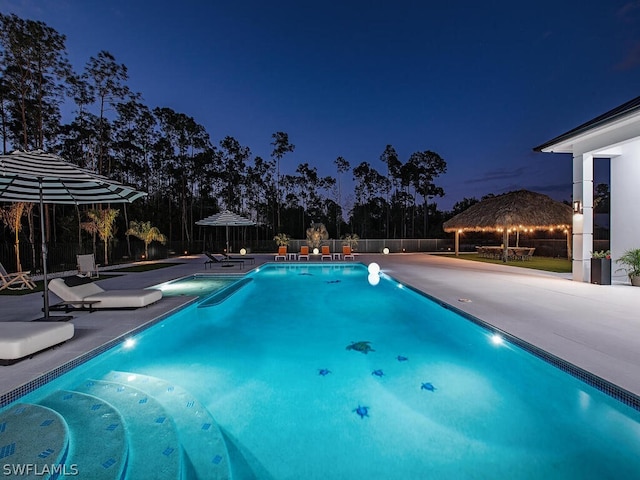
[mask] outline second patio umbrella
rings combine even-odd
[[[212,215],[196,222],[197,225],[204,226],[226,226],[226,253],[229,254],[229,226],[251,226],[255,225],[255,222],[240,215],[234,213],[226,209],[225,211]]]
[[[40,224],[42,236],[42,253],[44,284],[44,321],[49,319],[48,289],[47,280],[47,250],[44,225],[44,204],[129,203],[147,194],[77,166],[56,155],[47,153],[41,150],[28,152],[16,151],[7,155],[0,155],[0,202],[25,202],[40,203]]]

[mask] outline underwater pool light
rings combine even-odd
[[[502,345],[504,342],[504,340],[502,336],[496,333],[491,336],[491,342],[495,345]]]
[[[136,341],[132,338],[127,338],[123,343],[123,348],[128,349],[130,349],[134,347],[136,343]]]

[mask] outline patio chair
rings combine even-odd
[[[343,259],[346,260],[348,259],[355,260],[355,257],[352,251],[351,246],[346,245],[344,246],[343,247]]]
[[[95,263],[95,254],[84,254],[82,255],[77,255],[77,267],[78,275],[89,278],[99,278],[99,274],[98,267],[100,266]]]
[[[278,251],[278,252],[275,256],[275,257],[274,261],[278,261],[278,259],[286,260],[287,256],[287,247],[285,246],[279,246]]]
[[[329,259],[327,260],[332,260],[332,256],[330,251],[330,247],[328,245],[325,245],[321,246],[321,261],[324,261],[325,258]]]
[[[298,260],[302,260],[303,258],[309,261],[309,247],[307,246],[301,246],[300,248],[300,252],[298,255]]]
[[[22,290],[27,288],[33,290],[36,286],[29,276],[30,271],[24,271],[12,273],[8,273],[2,263],[0,263],[0,290],[8,289],[9,290]]]
[[[234,264],[239,264],[242,269],[244,266],[244,260],[237,259],[233,259],[222,255],[218,256],[209,252],[204,252],[208,259],[205,263],[205,268],[208,266],[212,266],[215,264],[219,264],[223,267],[230,267]]]

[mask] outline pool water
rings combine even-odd
[[[21,402],[35,402],[57,389],[71,389],[86,378],[100,378],[115,370],[157,377],[187,390],[205,406],[222,430],[234,478],[285,479],[591,479],[640,477],[640,412],[567,374],[383,274],[375,286],[363,265],[309,265],[268,265],[246,276],[251,279],[220,302],[195,304],[25,397]]]

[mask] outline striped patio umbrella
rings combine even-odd
[[[29,152],[17,151],[7,155],[0,155],[0,202],[23,202],[40,203],[40,220],[42,235],[42,254],[44,281],[44,319],[49,320],[47,273],[47,253],[43,209],[44,204],[73,204],[112,203],[129,203],[147,194],[77,166],[56,155],[37,150]]]
[[[228,210],[224,210],[224,211],[210,216],[196,222],[196,225],[203,226],[226,226],[226,253],[229,253],[229,226],[251,226],[255,225],[255,222],[240,215],[234,213]]]

